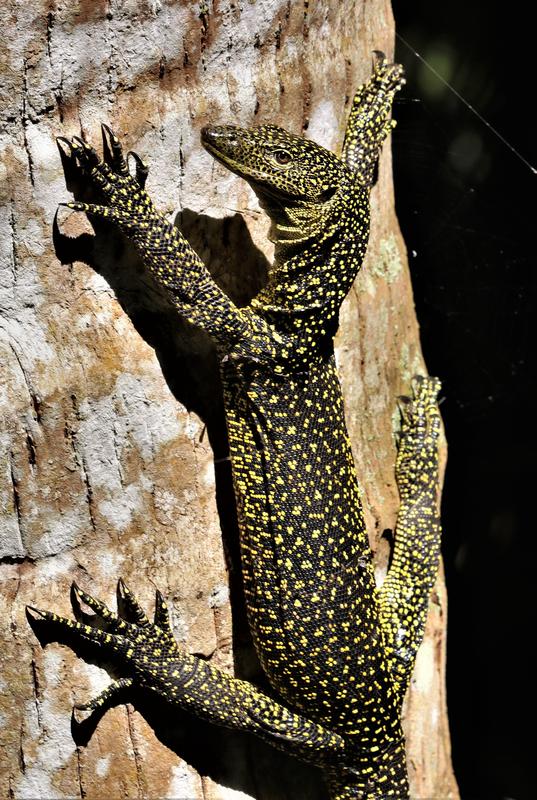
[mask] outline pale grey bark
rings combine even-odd
[[[388,0],[326,2],[290,0],[223,0],[203,3],[150,0],[74,0],[3,3],[0,115],[0,190],[2,197],[0,252],[0,464],[2,616],[0,794],[22,800],[33,798],[296,798],[323,797],[318,774],[260,745],[170,714],[165,708],[120,706],[105,715],[87,746],[76,748],[69,726],[72,700],[87,698],[108,683],[107,674],[56,645],[42,651],[25,621],[24,606],[27,601],[68,614],[72,579],[109,601],[120,574],[149,607],[156,584],[170,601],[177,637],[188,648],[245,677],[256,676],[239,596],[233,595],[233,632],[221,528],[231,560],[237,552],[228,465],[212,465],[226,451],[215,365],[208,342],[175,319],[141,271],[133,251],[111,232],[100,233],[93,246],[53,238],[52,225],[57,202],[70,198],[54,136],[83,133],[97,142],[100,120],[109,123],[125,142],[151,161],[148,188],[160,208],[180,217],[185,231],[219,280],[240,300],[250,296],[262,282],[270,249],[265,237],[267,225],[248,186],[213,162],[199,145],[199,129],[208,122],[276,123],[337,149],[352,92],[369,73],[373,48],[393,53],[393,21]],[[366,265],[343,309],[337,349],[352,439],[380,576],[389,550],[382,530],[394,527],[397,499],[394,475],[394,404],[422,363],[404,247],[394,214],[389,145],[384,150],[372,204],[373,231]],[[455,798],[457,793],[451,770],[444,688],[446,596],[439,578],[407,705],[410,777],[416,798]],[[92,230],[79,214],[62,222],[62,230],[73,236]]]

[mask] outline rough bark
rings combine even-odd
[[[148,188],[162,210],[177,214],[183,229],[217,278],[239,301],[249,298],[263,281],[270,252],[265,236],[267,225],[248,186],[213,162],[199,145],[199,129],[208,122],[276,123],[337,149],[353,89],[369,74],[373,48],[393,53],[393,21],[388,0],[325,2],[290,0],[217,0],[202,3],[167,0],[75,0],[4,3],[0,139],[1,151],[0,389],[1,613],[2,617],[0,795],[21,800],[32,798],[306,798],[325,797],[318,773],[248,739],[215,730],[149,702],[114,708],[104,716],[86,746],[76,746],[69,727],[72,699],[85,699],[108,683],[107,673],[54,644],[42,651],[25,621],[24,605],[28,602],[69,614],[69,585],[73,579],[107,601],[120,574],[149,607],[156,584],[171,603],[176,634],[184,646],[245,677],[257,677],[257,668],[245,630],[240,592],[235,591],[236,542],[229,468],[212,460],[225,455],[225,436],[214,355],[208,341],[176,319],[142,271],[132,248],[107,228],[94,233],[80,214],[61,223],[61,230],[81,239],[67,240],[52,226],[56,204],[69,196],[54,136],[83,133],[96,141],[101,119],[152,163]],[[423,368],[404,247],[394,215],[389,146],[384,149],[372,203],[373,232],[365,267],[343,309],[337,348],[352,440],[381,577],[390,547],[383,532],[394,527],[398,498],[393,476],[396,396],[408,390],[411,375]],[[443,581],[439,578],[407,703],[406,724],[412,792],[418,798],[453,798],[458,795],[451,770],[444,686],[446,599]],[[231,605],[225,555],[231,570]]]

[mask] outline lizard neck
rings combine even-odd
[[[354,280],[364,258],[369,232],[369,192],[351,178],[347,178],[333,195],[321,204],[299,202],[283,204],[273,198],[261,197],[261,202],[270,215],[272,222],[270,237],[275,243],[275,257],[267,285],[251,303],[257,312],[270,316],[275,322],[279,318],[302,318],[310,312],[326,320],[335,317]]]

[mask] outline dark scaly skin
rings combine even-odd
[[[411,674],[417,650],[422,640],[427,614],[429,596],[435,580],[440,553],[441,527],[437,505],[438,443],[441,421],[436,400],[440,387],[438,379],[414,379],[414,401],[405,398],[402,407],[402,430],[396,465],[396,475],[401,501],[397,522],[395,544],[390,570],[379,592],[380,619],[385,651],[398,698],[402,702]]]
[[[148,170],[136,155],[136,178],[130,176],[117,139],[107,130],[110,157],[104,163],[83,140],[65,141],[92,184],[102,192],[102,204],[68,203],[68,207],[113,220],[137,246],[150,273],[168,292],[179,313],[215,338],[220,353],[232,468],[240,523],[242,562],[249,620],[256,648],[269,681],[285,705],[180,650],[173,640],[162,600],[158,599],[155,621],[151,624],[123,584],[118,615],[75,587],[73,597],[78,622],[31,609],[32,622],[92,641],[124,667],[126,677],[87,707],[94,708],[134,681],[215,723],[252,732],[295,755],[323,767],[333,800],[409,796],[400,709],[423,631],[429,595],[438,565],[440,531],[437,513],[438,380],[417,378],[404,416],[396,470],[401,496],[393,563],[382,589],[377,591],[333,354],[333,340],[340,306],[362,263],[368,239],[370,187],[380,146],[394,125],[390,118],[392,98],[402,82],[402,69],[380,58],[369,83],[358,91],[350,114],[342,157],[272,125],[246,130],[230,126],[206,128],[201,135],[205,147],[226,166],[249,181],[272,220],[271,237],[276,243],[275,260],[267,285],[246,309],[239,309],[216,287],[205,267],[178,230],[159,214],[143,189]],[[79,598],[96,614],[87,619],[80,608]]]

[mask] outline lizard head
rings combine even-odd
[[[267,125],[246,129],[230,125],[205,127],[201,134],[202,145],[229,169],[249,182],[270,215],[279,207],[300,204],[311,206],[327,203],[336,194],[348,170],[337,156],[316,143],[293,134],[277,126]]]
[[[219,161],[250,184],[272,221],[268,239],[275,243],[274,261],[267,285],[252,301],[252,306],[276,313],[300,314],[309,311],[318,315],[318,308],[325,305],[339,306],[357,272],[364,254],[368,230],[368,190],[360,186],[354,174],[339,157],[319,145],[271,124],[247,129],[234,126],[212,126],[202,129],[202,144]],[[329,280],[338,288],[326,290]]]

